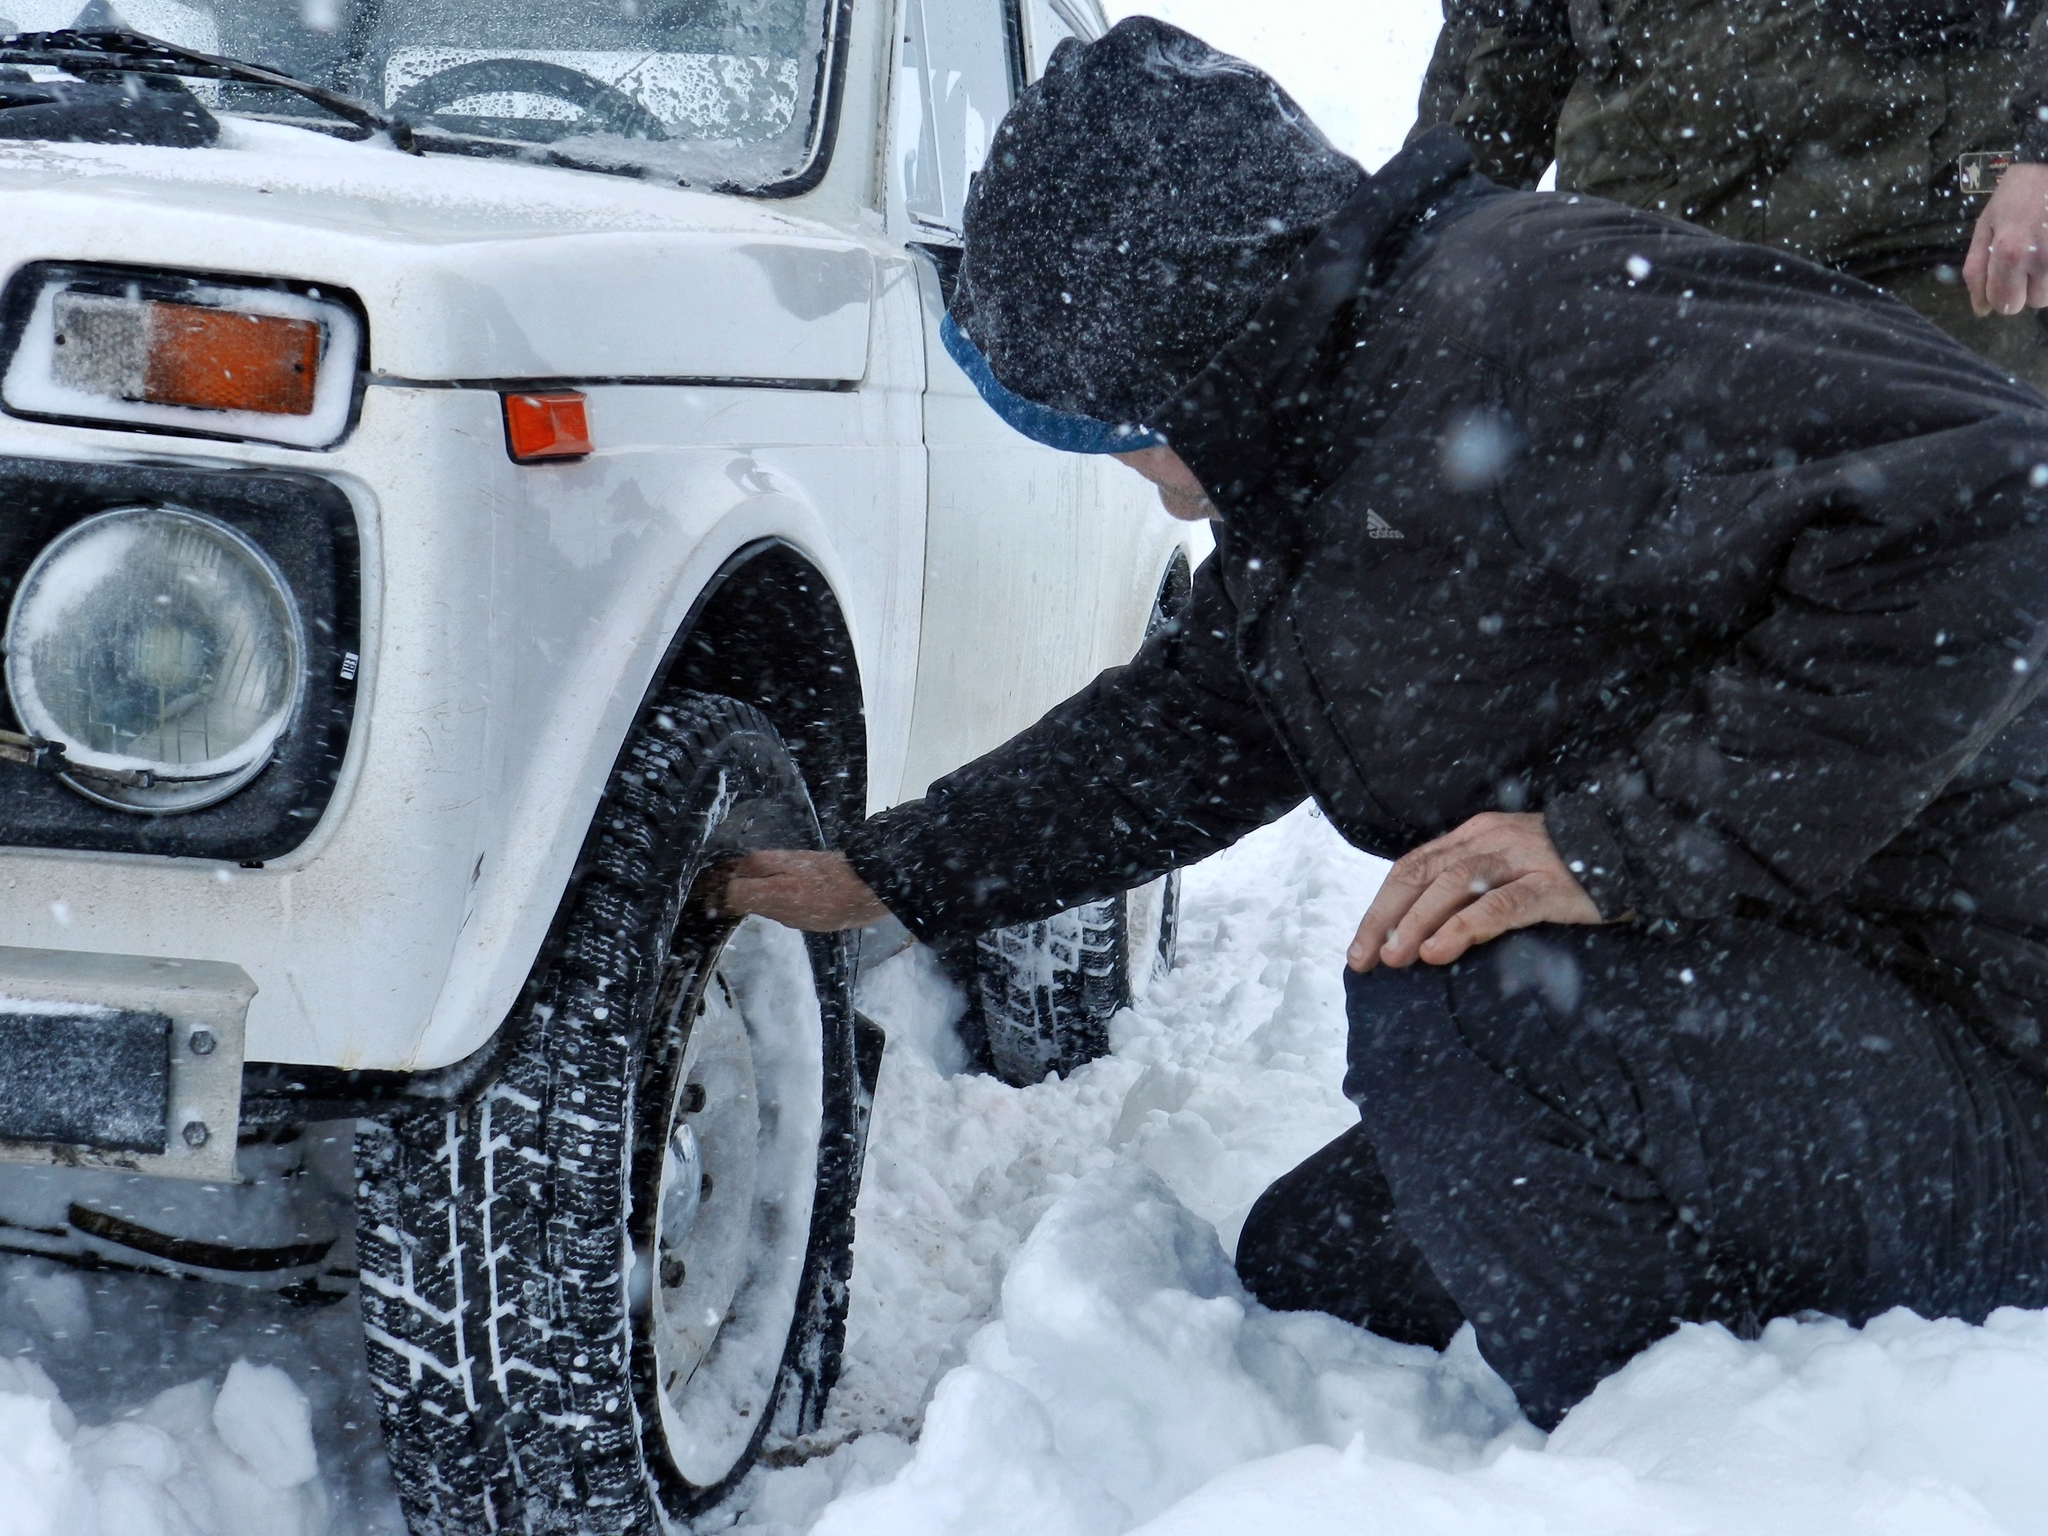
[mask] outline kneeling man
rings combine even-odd
[[[1134,18],[1088,46],[1069,42],[1005,120],[970,199],[950,343],[996,410],[1044,440],[1123,453],[1180,513],[1216,519],[1189,617],[1009,743],[857,830],[840,855],[760,854],[739,868],[726,904],[812,929],[860,925],[888,910],[928,940],[1027,920],[1135,885],[1215,851],[1310,795],[1353,845],[1399,859],[1350,950],[1350,1075],[1360,1126],[1272,1186],[1243,1229],[1239,1272],[1270,1306],[1323,1309],[1394,1338],[1441,1345],[1463,1321],[1542,1427],[1680,1319],[1748,1329],[1809,1308],[1860,1322],[1893,1306],[1980,1321],[1992,1307],[2048,1303],[2048,716],[2048,405],[1876,290],[1778,253],[1596,199],[1497,188],[1444,130],[1369,175],[1334,151],[1267,77],[1158,22]]]

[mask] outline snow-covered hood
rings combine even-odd
[[[224,118],[217,149],[0,143],[0,272],[37,260],[97,261],[164,269],[296,279],[351,290],[367,310],[373,372],[396,379],[431,381],[634,378],[858,380],[865,370],[874,258],[849,235],[756,202],[598,174],[462,157],[406,155],[385,145],[352,143],[289,127]]]

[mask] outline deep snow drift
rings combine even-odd
[[[915,950],[874,973],[866,1003],[892,1030],[862,1206],[847,1373],[827,1428],[848,1441],[830,1458],[757,1476],[742,1529],[831,1536],[1240,1536],[1244,1533],[1697,1533],[2048,1532],[2048,1313],[2002,1313],[1983,1329],[1892,1314],[1859,1333],[1831,1320],[1777,1322],[1754,1344],[1715,1329],[1683,1329],[1605,1384],[1546,1441],[1519,1416],[1464,1334],[1445,1355],[1386,1343],[1322,1316],[1273,1314],[1245,1298],[1223,1254],[1262,1187],[1356,1118],[1339,1094],[1343,1043],[1341,953],[1384,867],[1345,848],[1323,820],[1304,810],[1187,875],[1181,965],[1120,1022],[1116,1055],[1062,1081],[1014,1091],[981,1078],[944,1076],[946,995]]]
[[[1187,876],[1181,964],[1119,1022],[1115,1057],[1024,1091],[955,1072],[954,998],[919,949],[872,972],[862,1001],[891,1030],[862,1201],[846,1369],[824,1430],[801,1462],[757,1473],[721,1524],[762,1536],[1056,1536],[1395,1533],[1412,1536],[1911,1533],[2048,1532],[2048,1313],[2004,1313],[1982,1329],[1894,1314],[1859,1332],[1828,1320],[1780,1321],[1752,1344],[1715,1329],[1683,1329],[1607,1382],[1546,1441],[1522,1421],[1465,1336],[1441,1359],[1314,1315],[1271,1314],[1242,1295],[1224,1253],[1266,1181],[1343,1129],[1340,955],[1381,867],[1343,847],[1320,818],[1301,811]],[[0,1536],[390,1536],[394,1528],[345,1305],[312,1311],[142,1277],[76,1276],[25,1260],[0,1262]],[[60,1404],[33,1362],[45,1364],[72,1407]]]

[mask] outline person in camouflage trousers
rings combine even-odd
[[[2033,0],[1444,0],[1445,24],[1423,86],[1415,134],[1448,123],[1466,139],[1484,173],[1503,184],[1531,188],[1554,160],[1558,185],[1684,219],[1730,237],[1780,248],[1884,287],[1987,359],[2039,388],[2048,388],[2048,330],[2030,309],[2048,305],[2048,6]]]

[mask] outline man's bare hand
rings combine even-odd
[[[1456,960],[1471,947],[1510,931],[1546,922],[1596,924],[1604,920],[1590,897],[1566,867],[1548,837],[1541,814],[1485,813],[1469,820],[1450,833],[1408,853],[1394,865],[1361,922],[1347,956],[1349,968],[1363,973],[1382,963],[1399,968],[1420,960],[1440,966]]]
[[[1976,315],[2017,315],[2023,308],[2048,306],[2048,165],[2021,163],[2008,167],[1976,224],[1962,273]]]
[[[731,867],[724,890],[712,897],[712,916],[731,918],[756,914],[804,932],[830,932],[866,927],[889,915],[887,909],[839,853],[787,850],[768,850],[747,855]]]

